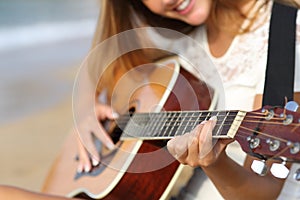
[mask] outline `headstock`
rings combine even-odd
[[[283,163],[284,164],[287,162],[300,162],[300,113],[286,109],[296,109],[299,107],[290,103],[284,108],[278,107],[266,106],[261,109],[252,112],[248,112],[240,126],[235,137],[245,152],[262,160],[260,164],[259,161],[255,161],[252,166],[254,171],[260,174],[264,174],[266,171],[264,163],[267,160],[273,159]],[[277,163],[271,167],[271,171],[276,177],[283,178],[287,176],[288,172],[285,172],[284,168],[279,169],[280,167],[284,166]],[[281,173],[277,174],[278,168]]]

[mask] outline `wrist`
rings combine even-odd
[[[229,158],[226,152],[227,151],[222,151],[219,155],[216,160],[208,165],[204,166],[201,166],[203,170],[215,170],[221,168],[225,167],[224,166],[224,165]]]

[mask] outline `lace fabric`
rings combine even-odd
[[[271,2],[266,6],[259,9],[260,14],[259,16],[253,25],[253,30],[249,32],[242,34],[236,36],[225,54],[220,57],[214,57],[211,53],[208,45],[207,32],[205,26],[200,27],[194,35],[195,39],[201,43],[210,58],[213,62],[223,82],[225,93],[226,109],[237,109],[252,110],[255,95],[263,93],[264,87],[265,73],[267,62],[268,43],[270,19],[273,1],[269,1]],[[300,78],[299,74],[300,68],[300,18],[298,14],[297,20],[296,45],[296,70],[295,91],[300,91]]]
[[[222,56],[217,58],[211,54],[209,49],[207,36],[205,26],[200,30],[202,37],[203,44],[208,54],[215,64],[223,80],[224,84],[230,84],[235,82],[239,82],[248,85],[248,83],[255,84],[255,77],[253,76],[250,77],[249,74],[253,74],[253,72],[256,74],[265,70],[265,69],[261,68],[266,66],[267,51],[268,47],[269,22],[272,4],[271,3],[265,8],[261,8],[260,15],[253,26],[253,31],[238,35],[235,37],[226,53]]]

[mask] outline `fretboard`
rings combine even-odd
[[[182,135],[192,130],[199,124],[203,121],[208,120],[213,116],[217,116],[217,122],[215,127],[213,130],[213,138],[233,138],[243,119],[247,112],[241,111],[169,111],[165,112],[153,113],[135,113],[132,115],[125,115],[120,118],[118,122],[121,126],[121,127],[125,127],[121,137],[121,140],[133,138],[152,140],[157,139],[169,139],[179,135]]]

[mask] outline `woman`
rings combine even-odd
[[[225,84],[235,81],[234,77],[243,77],[243,70],[238,67],[240,63],[233,63],[233,68],[222,69],[222,65],[233,57],[226,55],[235,50],[239,54],[239,47],[242,43],[239,38],[245,37],[246,39],[262,27],[269,21],[270,9],[273,2],[269,1],[244,0],[240,1],[224,0],[187,0],[183,1],[169,0],[146,0],[142,1],[130,0],[107,0],[103,2],[101,16],[94,39],[93,47],[108,38],[120,32],[141,26],[156,26],[168,28],[191,35],[206,45],[207,51],[220,71],[221,77]],[[198,143],[210,150],[210,146],[203,142],[214,125],[215,118],[199,125],[191,134],[185,134],[181,141],[175,138],[168,143],[168,147],[171,153],[183,163],[202,167],[225,199],[256,198],[272,199],[278,196],[284,182],[269,175],[263,178],[253,176],[249,169],[249,159],[247,157],[244,168],[228,157],[224,150],[229,143],[220,141],[214,147],[213,151],[207,151],[205,156],[198,159],[199,152]],[[78,171],[90,171],[93,165],[97,165],[101,159],[96,152],[96,148],[90,143],[85,143],[89,140],[91,131],[101,139],[107,147],[113,148],[113,143],[103,129],[90,128],[84,133],[80,133],[89,152],[88,153],[79,141],[80,159]],[[114,66],[125,73],[128,69],[150,61],[155,61],[161,55],[153,54],[147,54],[143,51],[138,51],[133,54],[128,54],[117,61]],[[253,110],[259,106],[261,94],[254,89],[250,100],[245,105],[238,101],[226,101],[226,108]],[[99,103],[96,107],[96,113],[100,120],[116,118],[109,106]],[[107,75],[103,81],[107,87],[105,91],[108,103],[112,92],[113,83],[117,81],[114,75],[114,70],[106,71]],[[243,96],[232,93],[234,88],[225,88],[226,98]],[[267,44],[262,42],[262,55],[266,56]],[[264,77],[258,77],[255,87],[259,88],[259,83],[263,81]],[[181,149],[183,141],[190,144],[188,149]],[[248,93],[249,86],[245,85],[239,90]],[[98,59],[93,60],[95,66],[99,66],[102,60]],[[219,178],[220,173],[224,174],[230,178]],[[258,66],[265,70],[265,63],[263,62]],[[98,89],[100,95],[104,88]],[[300,91],[298,84],[295,91]],[[260,185],[264,187],[247,187]],[[267,35],[261,36],[266,40]],[[200,26],[203,22],[206,26]],[[246,56],[240,55],[242,59]]]
[[[133,28],[146,26],[161,27],[179,31],[185,34],[193,33],[197,27],[204,23],[212,24],[214,36],[224,30],[229,33],[229,36],[226,35],[219,39],[222,48],[218,47],[217,50],[226,48],[237,33],[241,23],[245,20],[245,16],[241,14],[234,3],[232,4],[230,0],[225,4],[221,3],[217,6],[219,2],[207,0],[203,1],[194,1],[185,8],[184,12],[180,11],[181,6],[187,4],[183,1],[133,1],[103,1],[101,13],[98,23],[97,28],[92,47],[94,48],[100,43],[110,37],[119,33]],[[133,66],[137,66],[145,62],[158,59],[155,57],[147,57],[144,52],[138,51],[133,54],[129,54],[119,59],[119,63],[114,65],[126,71]],[[92,168],[89,156],[79,144],[81,163],[78,168],[78,171],[88,171]],[[113,85],[111,81],[115,79],[114,76],[113,67],[110,67],[107,75],[104,81],[104,85],[109,88],[108,96],[109,98]],[[96,109],[96,114],[100,116],[101,121],[106,118],[112,119],[112,110],[105,108],[101,104],[102,109]],[[92,161],[96,166],[100,159],[93,145],[88,145],[92,156]],[[106,134],[102,131],[94,129],[87,131],[87,134],[81,134],[81,137],[88,137],[90,131],[101,137]],[[106,137],[102,140],[107,147],[112,148],[113,144],[110,138]],[[95,66],[100,66],[101,59],[97,59],[96,55],[92,61]],[[231,20],[234,20],[233,25],[226,28],[228,24],[232,25]],[[250,4],[245,5],[245,11],[247,6],[254,6]],[[224,13],[225,18],[219,16]],[[83,138],[84,141],[88,141],[88,138]],[[227,10],[227,3],[230,9]],[[102,70],[101,67],[95,70]],[[245,4],[249,1],[243,1]],[[211,10],[211,18],[209,16]],[[99,77],[96,77],[96,82]],[[216,54],[220,54],[218,51]]]
[[[94,46],[109,37],[122,31],[141,26],[156,26],[170,28],[190,35],[204,46],[219,71],[224,84],[226,97],[226,109],[235,109],[252,110],[261,107],[261,103],[264,81],[264,73],[266,68],[268,32],[271,10],[273,2],[268,0],[264,1],[249,0],[237,1],[204,1],[200,0],[182,1],[146,0],[142,1],[107,1],[102,10],[102,21],[98,24],[98,33],[102,30],[103,34],[95,34]],[[209,177],[225,199],[255,199],[273,199],[278,196],[285,180],[278,179],[268,174],[262,178],[254,175],[250,168],[252,158],[247,155],[244,168],[234,161],[224,152],[229,142],[221,140],[213,147],[213,151],[209,151],[212,147],[204,143],[215,123],[214,118],[200,125],[191,133],[172,140],[168,143],[168,149],[180,162],[194,166],[200,166]],[[140,64],[134,56],[148,60],[155,60],[147,57],[142,52],[122,58],[125,65],[117,65],[126,68]],[[81,151],[82,164],[80,168],[90,170],[88,153]],[[200,147],[207,147],[207,155],[198,159]],[[296,81],[295,92],[300,91],[298,74]],[[130,8],[134,10],[135,15],[128,15]],[[249,79],[249,73],[254,73],[255,79]],[[299,19],[297,29],[297,36],[299,39]],[[106,145],[111,146],[113,142],[106,141]],[[299,74],[299,62],[295,69]],[[189,149],[181,148],[189,143]],[[241,94],[245,94],[247,98],[243,99]],[[139,20],[132,20],[137,15]],[[91,150],[91,155],[98,155]],[[206,26],[199,26],[204,22]],[[111,82],[111,75],[107,80]],[[298,4],[292,1],[287,3]],[[105,29],[100,28],[101,23]],[[295,96],[299,99],[299,93]]]
[[[195,25],[199,25],[205,22],[209,15],[211,4],[211,0],[200,1],[197,4],[194,14],[187,17],[174,9],[180,9],[179,3],[176,5],[171,1],[161,4],[165,4],[171,12],[162,18],[162,16],[159,10],[164,8],[158,6],[157,2],[147,1],[148,5],[141,1],[136,1],[132,0],[128,1],[121,1],[115,0],[113,1],[102,1],[101,12],[100,10],[101,15],[99,19],[95,36],[93,42],[92,49],[96,48],[98,44],[110,37],[124,31],[139,27],[148,26],[169,28],[184,33],[190,33],[195,27]],[[139,50],[134,53],[123,56],[111,67],[107,67],[106,73],[109,74],[104,76],[103,84],[98,88],[98,94],[100,94],[104,84],[108,91],[108,99],[111,95],[114,84],[110,84],[117,81],[115,77],[114,67],[118,67],[118,71],[126,71],[131,68],[138,65],[156,60],[165,54],[158,53],[154,53],[145,52],[145,50]],[[78,171],[89,171],[92,167],[92,165],[97,165],[100,160],[97,151],[92,145],[88,145],[89,155],[79,143],[80,157],[81,162],[78,167]],[[109,148],[112,149],[114,145],[112,141],[109,137],[103,137],[107,135],[103,129],[94,128],[93,130],[88,130],[86,134],[80,134],[80,135],[84,141],[90,144],[90,132],[92,132],[102,139],[103,143]],[[100,104],[98,109],[96,109],[96,115],[99,115],[99,120],[110,119],[114,119],[113,112],[110,107],[106,107],[102,104]],[[90,59],[94,66],[101,66],[101,60],[98,55],[93,57],[96,59]],[[98,71],[104,70],[100,67],[91,74],[102,74]],[[93,78],[97,82],[99,77],[93,77]],[[150,10],[149,7],[154,8],[154,10]],[[140,16],[137,19],[136,15]]]

